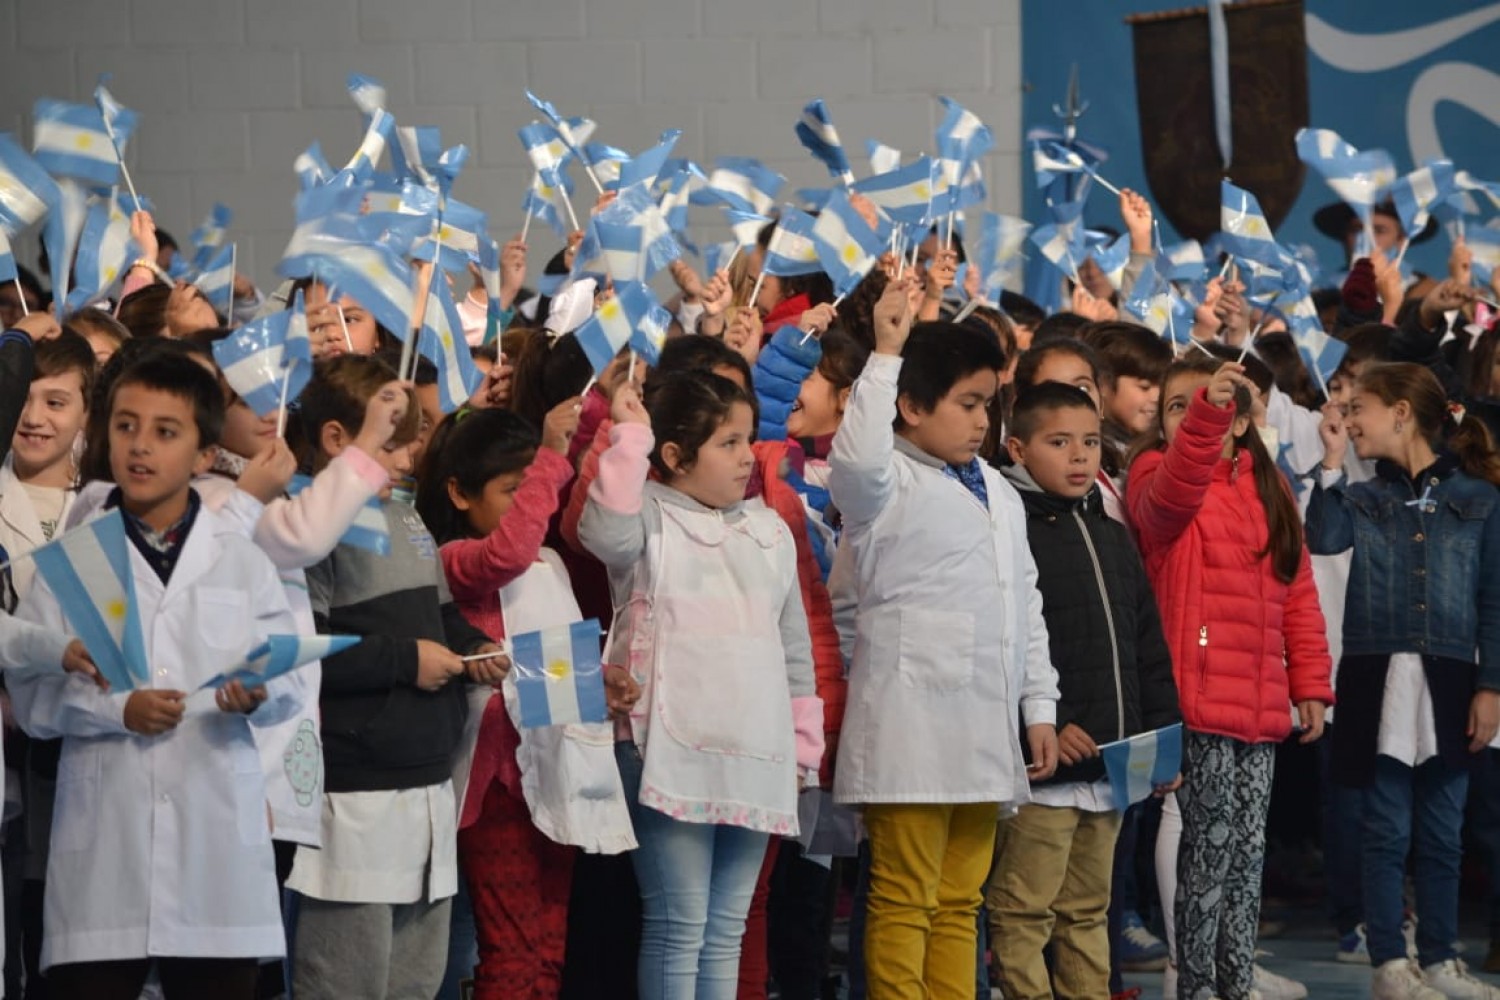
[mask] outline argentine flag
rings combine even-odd
[[[462,322],[446,281],[439,275],[431,282],[428,303],[418,346],[419,352],[433,362],[438,372],[437,384],[440,408],[445,415],[456,410],[466,402],[484,378],[474,365],[463,331]]]
[[[783,205],[776,227],[769,238],[762,265],[764,274],[782,277],[815,273],[823,269],[811,232],[816,222],[813,216],[790,205]]]
[[[334,176],[334,172],[324,156],[319,141],[314,141],[305,151],[296,157],[293,166],[299,180],[299,190],[304,191],[329,181]]]
[[[1238,257],[1278,267],[1282,266],[1287,254],[1276,242],[1270,227],[1254,195],[1224,179],[1221,183],[1221,245],[1224,251]]]
[[[1030,240],[1056,268],[1077,281],[1077,269],[1087,257],[1081,221],[1075,219],[1067,222],[1055,222],[1034,228],[1030,234]]]
[[[140,252],[130,234],[130,220],[120,207],[112,189],[109,197],[95,197],[88,208],[83,229],[78,241],[74,272],[74,286],[65,299],[70,311],[79,309],[105,298],[111,289],[122,276],[127,262]]]
[[[0,282],[14,281],[19,277],[10,241],[4,229],[0,227]]]
[[[1024,260],[1023,249],[1032,225],[1019,218],[988,212],[982,219],[977,250],[972,262],[980,271],[984,300],[996,304],[1007,283],[1021,278],[1021,264]]]
[[[42,219],[60,200],[59,188],[42,166],[19,145],[10,133],[0,132],[0,230],[14,237]]]
[[[1399,178],[1391,185],[1390,195],[1407,237],[1417,236],[1426,225],[1432,206],[1451,196],[1457,190],[1454,165],[1450,159],[1430,159],[1421,167]]]
[[[1460,190],[1466,192],[1477,192],[1483,194],[1496,209],[1500,209],[1500,183],[1478,180],[1466,171],[1460,170],[1454,174],[1454,185]],[[1472,215],[1472,205],[1470,211]]]
[[[601,629],[598,620],[589,620],[514,636],[510,640],[513,675],[520,707],[521,727],[527,728],[587,722],[604,722],[608,719],[600,654]]]
[[[1111,242],[1099,244],[1091,249],[1088,254],[1095,262],[1109,282],[1112,288],[1119,291],[1123,282],[1124,274],[1130,255],[1130,238],[1128,234],[1123,234]]]
[[[203,221],[190,235],[190,240],[194,247],[193,265],[200,270],[206,268],[215,251],[224,246],[227,236],[227,230],[232,220],[232,212],[225,204],[215,203]]]
[[[205,262],[193,283],[221,316],[229,316],[233,301],[235,245],[231,243],[220,248],[217,254]]]
[[[361,112],[367,116],[372,116],[387,106],[387,90],[381,82],[373,78],[352,72],[347,79],[347,87],[350,97]]]
[[[1396,171],[1389,153],[1379,149],[1359,151],[1332,130],[1303,128],[1298,131],[1295,142],[1299,158],[1317,171],[1333,191],[1353,209],[1367,227],[1370,222],[1373,205],[1396,179]]]
[[[854,182],[851,166],[825,104],[822,99],[815,99],[804,107],[801,118],[795,127],[796,135],[803,146],[828,169],[831,176],[842,181],[845,186],[851,186]]]
[[[311,378],[310,348],[301,290],[295,294],[291,307],[255,319],[213,345],[213,354],[226,382],[258,416],[265,417],[278,411],[281,405],[283,381],[290,378],[286,398],[295,399]]]
[[[648,366],[654,367],[659,363],[660,353],[666,339],[672,316],[665,308],[654,304],[633,331],[629,345]]]
[[[1115,811],[1122,812],[1131,805],[1144,800],[1152,794],[1156,786],[1170,784],[1182,770],[1182,725],[1178,723],[1163,728],[1099,746],[1111,787]]]
[[[349,527],[340,538],[339,544],[385,556],[390,554],[391,549],[388,523],[378,496],[372,496],[362,507]],[[288,496],[296,496],[311,484],[312,478],[305,475],[295,474],[287,487]]]
[[[837,296],[847,296],[871,270],[884,249],[882,240],[853,207],[846,192],[836,190],[814,222],[810,235],[823,270],[830,276]]]
[[[272,635],[252,649],[241,662],[207,681],[199,689],[218,689],[237,679],[247,688],[264,686],[268,681],[301,667],[354,646],[362,641],[360,637],[339,635],[296,636],[290,635]]]
[[[1472,254],[1472,268],[1475,280],[1487,287],[1491,282],[1494,271],[1500,267],[1500,230],[1492,219],[1490,224],[1483,227],[1470,227],[1466,235],[1466,242]]]
[[[461,275],[467,274],[469,261],[479,253],[482,238],[487,235],[488,221],[485,212],[450,197],[441,213],[440,220],[431,234],[431,238],[423,241],[414,254],[417,260],[433,260],[439,246],[442,252],[437,264],[446,272]]]
[[[134,128],[136,117],[133,112],[121,108],[113,123],[113,141],[106,126],[98,106],[68,103],[42,97],[34,105],[33,153],[37,162],[53,175],[78,179],[98,187],[112,186],[119,181],[120,156],[115,144],[122,150]]]
[[[1205,257],[1202,245],[1197,241],[1191,239],[1163,249],[1159,255],[1157,264],[1159,272],[1169,281],[1191,283],[1200,281],[1204,277],[1205,269]]]
[[[888,173],[900,167],[902,155],[900,150],[873,139],[866,139],[866,149],[872,174],[881,174]]]
[[[578,343],[584,351],[596,374],[601,374],[610,362],[633,338],[637,329],[648,320],[652,309],[658,305],[655,295],[646,284],[634,281],[617,284],[614,297],[607,300],[574,332]]]
[[[1330,336],[1326,331],[1310,296],[1304,296],[1285,314],[1290,334],[1308,368],[1317,376],[1320,385],[1324,386],[1338,368],[1348,350],[1346,343]]]
[[[376,242],[358,215],[362,198],[360,192],[327,185],[301,193],[297,200],[297,224],[278,269],[280,276],[293,278],[310,277],[357,300],[387,329],[400,337],[408,331],[413,309],[412,275],[408,263],[388,247]]]
[[[767,214],[774,204],[777,195],[786,182],[786,178],[752,157],[719,157],[705,186],[692,195],[692,203],[701,205],[726,204],[741,211]]]
[[[623,189],[639,183],[644,183],[654,190],[658,178],[667,165],[676,143],[683,132],[679,129],[669,129],[662,132],[656,145],[642,152],[621,166],[618,182]]]
[[[149,674],[123,518],[118,509],[112,509],[104,515],[57,538],[30,553],[37,570],[57,600],[72,630],[76,632],[114,693],[126,692],[147,681]]]
[[[933,215],[932,201],[938,187],[936,162],[924,155],[905,166],[858,181],[852,186],[854,190],[864,195],[892,220],[905,224],[929,223]]]

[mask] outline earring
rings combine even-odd
[[[1402,432],[1404,426],[1402,421],[1399,419],[1395,421],[1394,428],[1394,432],[1398,434]]]

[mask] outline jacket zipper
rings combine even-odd
[[[1097,586],[1105,614],[1111,647],[1117,711],[1117,739],[1124,739],[1126,735],[1124,731],[1125,717],[1119,649],[1110,602],[1097,553],[1086,525],[1077,508],[1072,511],[1073,516],[1079,527],[1093,567]]]
[[[1199,680],[1201,688],[1206,672],[1206,664],[1208,640],[1208,629],[1206,625],[1201,625],[1199,631],[1198,647],[1200,647],[1199,660]]]

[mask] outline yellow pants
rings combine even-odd
[[[1119,812],[1099,813],[1029,804],[1001,823],[986,897],[995,959],[1000,968],[1000,987],[1005,1000],[1089,1000],[1109,996],[1109,945],[1107,923],[1114,850],[1120,824]],[[1042,949],[1051,941],[1053,948],[1053,968],[1050,980]]]
[[[868,1000],[972,1000],[976,965],[976,918],[992,857],[998,806],[993,803],[975,804],[880,804],[867,806],[863,814],[872,853],[865,942]]]

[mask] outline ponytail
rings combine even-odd
[[[1487,481],[1500,488],[1500,453],[1488,428],[1478,417],[1466,416],[1462,406],[1454,403],[1449,409],[1444,425],[1448,434],[1447,445],[1457,456],[1465,473],[1473,478]]]

